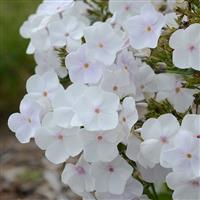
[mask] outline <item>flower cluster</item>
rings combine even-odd
[[[39,6],[36,12],[25,21],[20,30],[22,37],[31,39],[26,53],[34,55],[37,64],[34,75],[27,80],[26,88],[27,92],[20,104],[20,112],[12,114],[8,121],[8,125],[21,143],[27,143],[33,137],[38,147],[45,151],[46,158],[55,164],[66,163],[62,176],[62,181],[85,200],[140,200],[157,199],[157,193],[163,192],[160,186],[166,182],[169,188],[173,190],[173,200],[187,199],[198,200],[200,196],[200,117],[198,112],[200,81],[196,80],[190,83],[191,77],[185,77],[192,69],[192,75],[200,75],[200,22],[190,23],[189,18],[187,27],[182,27],[186,15],[182,16],[177,10],[183,7],[188,10],[192,7],[187,2],[163,1],[111,0],[107,1],[89,0],[82,1],[64,0],[45,0]],[[178,73],[168,73],[168,62],[158,62],[150,64],[149,60],[154,58],[153,54],[159,47],[163,37],[168,38],[168,50],[164,59],[168,58]],[[153,99],[159,103],[166,99],[174,108],[156,118],[147,118],[149,99]],[[75,156],[76,163],[71,163],[68,159]],[[155,70],[158,64],[161,71]]]

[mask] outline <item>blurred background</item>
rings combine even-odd
[[[26,49],[29,41],[22,38],[19,34],[19,29],[22,24],[30,14],[34,13],[41,0],[0,0],[0,200],[15,200],[19,199],[36,200],[54,199],[61,200],[67,200],[78,199],[67,187],[62,185],[60,179],[61,170],[64,166],[56,166],[47,161],[44,156],[44,152],[43,152],[37,148],[33,140],[28,144],[20,144],[17,140],[12,132],[10,132],[7,126],[7,120],[10,114],[14,112],[18,112],[19,104],[25,93],[25,87],[26,81],[34,72],[35,63],[32,55],[26,55]]]

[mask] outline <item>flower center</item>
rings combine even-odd
[[[124,122],[126,122],[126,117],[123,117],[122,120]]]
[[[85,63],[84,66],[85,69],[89,68],[89,64],[87,63]]]
[[[86,173],[84,168],[80,166],[77,166],[75,169],[79,175],[84,175]]]
[[[113,173],[114,171],[114,170],[113,166],[109,166],[108,168],[109,172]]]
[[[190,153],[186,154],[186,157],[189,159],[193,158],[192,157],[192,155],[193,154]]]
[[[58,136],[57,136],[59,140],[63,140],[63,135],[62,134],[58,134]]]
[[[99,47],[102,48],[105,46],[101,43],[99,43]]]
[[[178,94],[181,90],[181,88],[179,87],[176,88],[176,93]]]
[[[97,138],[98,141],[100,141],[104,138],[103,137],[102,135],[98,135]]]
[[[198,133],[197,138],[200,139],[200,134],[199,135]]]
[[[98,108],[96,108],[95,111],[95,113],[99,114],[100,113],[100,109]]]
[[[125,5],[125,10],[128,11],[130,10],[130,6],[128,4],[126,7]]]
[[[48,96],[48,92],[44,91],[43,94],[44,97],[47,97]]]
[[[128,70],[128,66],[126,65],[123,67],[127,70]]]
[[[65,37],[68,37],[69,35],[69,33],[65,33]]]
[[[193,45],[192,44],[189,48],[190,52],[193,52],[195,50],[195,46]]]
[[[117,86],[113,86],[113,91],[117,91],[118,89],[118,87]]]
[[[198,181],[194,180],[190,183],[192,183],[192,186],[197,187],[199,187],[200,185],[200,183]]]
[[[147,32],[151,32],[152,31],[152,27],[150,26],[149,25],[146,29]]]
[[[164,136],[160,138],[161,143],[165,144],[169,142],[168,141],[167,137]]]
[[[28,120],[28,123],[32,123],[32,122],[31,118],[26,119]]]

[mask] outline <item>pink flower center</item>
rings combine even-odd
[[[199,187],[200,185],[200,183],[196,180],[195,180],[191,182],[193,187]]]
[[[125,10],[128,11],[130,10],[130,6],[128,4],[126,7],[125,5]]]
[[[113,91],[117,91],[118,89],[118,87],[117,86],[113,86]]]
[[[160,138],[161,143],[164,144],[168,143],[168,141],[167,137],[164,136]]]
[[[101,43],[99,43],[99,47],[102,48],[105,46]]]
[[[98,142],[99,141],[103,140],[103,136],[102,135],[98,135],[97,138]]]
[[[114,167],[110,165],[108,168],[109,172],[113,173],[114,171]]]
[[[86,173],[84,168],[80,166],[77,166],[75,169],[79,175],[84,175]]]
[[[193,52],[195,50],[195,46],[193,45],[192,44],[189,48],[190,52]]]
[[[60,140],[63,140],[63,135],[62,134],[58,134],[57,138]]]
[[[98,108],[96,108],[95,111],[96,114],[99,114],[100,113],[100,109]]]
[[[44,91],[43,94],[44,97],[47,97],[48,96],[48,92]]]
[[[198,133],[197,138],[200,139],[200,134],[199,135]]]

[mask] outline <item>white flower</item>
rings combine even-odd
[[[59,58],[57,53],[53,49],[49,49],[48,51],[41,52],[37,51],[35,52],[34,57],[37,64],[36,68],[35,70],[37,74],[41,75],[47,72],[52,70],[61,78],[62,78],[66,77],[67,73],[67,69],[66,68],[61,66]]]
[[[90,192],[94,190],[94,180],[90,173],[90,169],[91,167],[89,163],[88,163],[81,157],[77,163],[75,164],[77,165],[70,164],[66,164],[66,165],[62,174],[62,182],[66,184],[76,193]]]
[[[75,112],[75,110],[76,104],[78,100],[84,93],[84,91],[88,88],[84,85],[78,84],[72,84],[65,90],[58,92],[52,100],[53,113],[53,117],[55,124],[61,127],[66,128],[70,127],[71,126],[81,126],[82,124],[78,118]]]
[[[123,69],[118,69],[116,70],[105,70],[103,75],[102,80],[100,84],[103,89],[107,91],[112,92],[116,94],[121,98],[122,98],[128,95],[133,94],[131,95],[135,94],[135,87],[134,83],[130,82],[129,74],[127,70]]]
[[[35,29],[34,30],[31,34],[31,43],[32,53],[36,50],[41,51],[46,51],[50,49],[51,47],[52,49],[51,45],[51,41],[50,43],[48,28],[47,30],[46,26],[42,26],[42,27]],[[31,53],[30,51],[29,53]]]
[[[97,192],[109,192],[113,194],[117,194],[119,195],[123,193],[127,182],[130,177],[132,172],[132,168],[125,160],[120,157],[117,157],[116,159],[110,162],[105,162],[107,163],[101,162],[97,162],[92,164],[91,173],[92,175],[95,179],[95,188]]]
[[[138,137],[133,134],[131,134],[128,138],[126,154],[128,158],[138,163],[144,167],[146,168],[149,167],[151,168],[154,167],[155,164],[152,162],[148,160],[146,160],[140,150],[140,146],[142,142],[142,140],[138,138]]]
[[[12,131],[16,133],[16,136],[18,140],[22,143],[28,143],[30,140],[30,138],[34,137],[34,136],[36,132],[41,126],[42,109],[40,105],[33,101],[29,99],[23,99],[20,104],[20,113],[15,113],[10,116],[8,120],[8,126]]]
[[[49,104],[52,99],[58,91],[63,89],[62,85],[61,85],[57,76],[54,72],[50,71],[42,75],[36,74],[32,76],[27,80],[26,87],[28,93],[28,97],[34,98],[34,99],[38,100],[41,104],[45,104],[44,106],[48,106],[46,104]]]
[[[171,114],[165,114],[163,115],[162,115],[157,119],[152,118],[147,120],[143,125],[141,131],[141,135],[144,140],[145,141],[141,143],[141,151],[145,159],[148,160],[153,163],[156,164],[160,162],[160,156],[162,151],[169,146],[171,141],[177,132],[179,128],[179,123],[175,117]]]
[[[155,91],[156,93],[154,80],[155,78],[155,74],[152,68],[146,64],[144,63],[138,69],[138,70],[135,71],[133,75],[133,80],[136,86],[136,92],[135,97],[136,101],[140,101],[143,100],[149,96],[152,97],[154,93]]]
[[[54,47],[62,47],[68,44],[68,41],[75,40],[79,40],[83,35],[83,25],[79,22],[77,20],[74,16],[68,15],[62,15],[64,16],[60,19],[55,20],[49,23],[48,25],[49,35],[51,43]]]
[[[59,1],[51,0],[44,0],[42,4],[41,3],[37,10],[37,14],[42,15],[53,15],[64,12],[66,9],[72,6],[73,6],[73,2],[75,1],[71,0],[57,0]]]
[[[131,46],[136,49],[149,48],[154,48],[157,46],[158,40],[161,34],[162,29],[165,24],[165,19],[163,15],[155,10],[155,9],[152,5],[148,4],[143,7],[142,7],[140,15],[134,16],[128,19],[124,26],[125,29],[128,33]]]
[[[185,116],[182,121],[181,128],[182,129],[189,132],[189,133],[195,137],[195,138],[200,139],[200,115],[190,114],[189,114]]]
[[[182,81],[180,78],[170,74],[159,74],[158,76],[157,74],[154,80],[156,82],[158,91],[156,98],[159,101],[166,99],[171,103],[178,112],[184,112],[191,106],[192,106],[194,100],[194,96],[193,96],[196,92],[195,90],[186,88],[183,87]]]
[[[167,184],[170,188],[174,190],[173,195],[173,199],[176,200],[184,200],[188,199],[195,200],[199,200],[200,196],[200,176],[195,176],[188,171],[186,172],[188,173],[176,172],[172,172],[169,174],[168,175],[166,179],[167,183]]]
[[[120,136],[120,129],[117,128],[109,131],[87,131],[83,129],[82,129],[80,133],[81,139],[83,143],[84,147],[83,148],[83,155],[86,161],[91,162],[95,162],[100,161],[107,162],[112,160],[118,156],[118,152],[117,145],[120,141],[119,142]]]
[[[143,187],[141,183],[135,179],[134,178],[130,178],[127,183],[124,191],[121,195],[117,195],[109,193],[102,193],[96,192],[95,195],[97,199],[98,200],[140,200],[140,198],[143,192]],[[143,199],[142,197],[141,200]]]
[[[188,173],[186,172],[191,172],[198,175],[200,174],[200,154],[199,156],[200,148],[200,141],[193,137],[189,132],[182,130],[180,130],[173,140],[173,147],[167,149],[162,152],[161,157],[161,165],[165,167],[171,167],[175,171],[183,172]]]
[[[125,50],[121,51],[117,56],[116,62],[116,66],[120,68],[120,69],[124,69],[128,71],[130,74],[135,72],[137,70],[137,66],[138,64],[135,58],[134,57],[132,52],[127,50],[126,48]]]
[[[35,141],[38,146],[43,150],[47,150],[45,152],[46,157],[52,162],[56,164],[58,164],[66,161],[69,157],[70,156],[75,156],[79,154],[82,150],[82,144],[79,135],[79,128],[70,128],[66,129],[60,128],[54,125],[52,117],[52,113],[46,115],[43,121],[42,128],[38,129],[35,136]],[[48,123],[48,125],[45,124]]]
[[[30,38],[31,36],[31,34],[33,30],[38,28],[41,24],[41,22],[47,17],[40,15],[42,16],[39,16],[35,14],[31,15],[30,15],[27,20],[27,21],[24,22],[20,28],[20,35],[25,38]]]
[[[121,129],[122,142],[124,143],[127,143],[127,140],[131,130],[134,125],[137,121],[138,119],[138,115],[135,104],[135,100],[131,97],[127,97],[123,99],[122,106],[121,110],[119,114],[119,120],[121,127],[122,131]]]
[[[166,25],[170,27],[171,28],[176,28],[176,30],[179,26],[177,22],[176,21],[178,17],[177,16],[175,12],[170,12],[172,13],[169,13],[165,15]]]
[[[188,28],[184,29],[180,29],[176,31],[171,35],[169,43],[170,47],[174,49],[173,54],[173,62],[176,67],[183,69],[188,68],[192,68],[198,70],[200,70],[200,56],[199,58],[200,50],[200,24],[191,24]]]
[[[88,87],[82,96],[79,98],[77,103],[75,107],[76,113],[79,119],[80,119],[84,126],[86,130],[94,131],[97,130],[109,130],[114,128],[117,127],[118,123],[118,115],[117,111],[119,107],[119,100],[118,96],[112,93],[106,92],[101,89],[97,87],[93,86],[94,87]]]
[[[94,58],[100,62],[102,62],[106,65],[112,65],[116,57],[117,52],[121,50],[123,45],[123,41],[115,32],[112,28],[110,24],[106,23],[101,23],[99,22],[89,27],[84,30],[84,36],[90,52],[94,57]],[[110,34],[105,34],[105,33],[109,33]]]
[[[154,183],[158,185],[160,185],[165,182],[166,177],[171,171],[171,169],[167,169],[162,167],[160,164],[156,164],[153,168],[148,167],[146,168],[142,167],[144,166],[138,165],[137,166],[143,180],[150,183]]]
[[[71,81],[77,83],[94,84],[98,82],[101,78],[105,67],[103,64],[98,61],[95,60],[88,51],[87,45],[83,45],[75,52],[71,52],[66,58],[66,65],[69,72],[69,76]]]
[[[131,0],[133,1],[127,0],[122,0],[124,1],[117,0],[119,1],[114,0],[110,0],[109,3],[109,9],[112,14],[116,14],[120,19],[122,22],[129,17],[133,16],[134,15],[139,14],[139,12],[141,8],[144,4],[148,3],[148,0],[141,2],[143,1]]]

